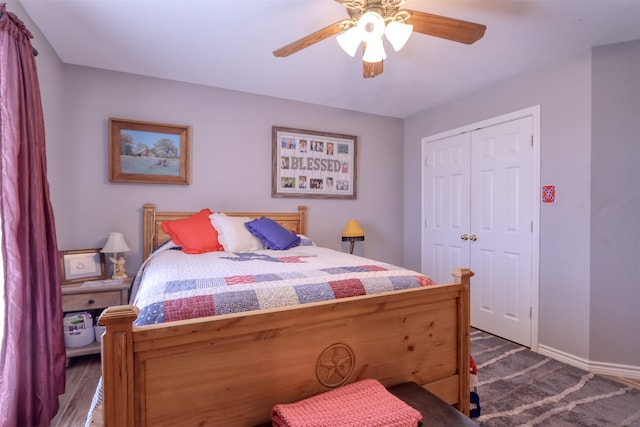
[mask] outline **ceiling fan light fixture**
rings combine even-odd
[[[391,21],[386,27],[385,31],[385,35],[387,39],[393,47],[395,51],[398,51],[406,44],[410,37],[413,30],[413,25],[405,24],[398,21]]]
[[[273,55],[277,57],[286,57],[328,38],[335,36],[342,49],[350,56],[355,56],[358,44],[363,46],[363,77],[371,78],[382,74],[385,57],[384,40],[385,36],[395,51],[401,50],[413,32],[469,45],[474,43],[483,37],[486,29],[486,25],[414,10],[400,9],[407,0],[335,0],[347,9],[348,18],[343,19],[326,26],[274,51]]]
[[[377,38],[379,39],[374,39],[367,42],[364,50],[363,61],[365,62],[376,63],[385,60],[387,56],[384,50],[382,38]]]
[[[385,25],[384,18],[377,12],[370,11],[363,14],[359,19],[357,25],[361,35],[362,41],[369,43],[376,40],[380,40],[385,31]]]
[[[361,43],[362,39],[358,26],[354,26],[349,29],[338,35],[336,38],[340,46],[346,53],[352,57],[354,57],[357,50]]]

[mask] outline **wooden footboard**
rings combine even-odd
[[[389,293],[322,302],[293,307],[234,314],[139,327],[132,326],[138,310],[131,306],[110,307],[99,319],[106,327],[103,344],[104,425],[123,427],[192,425],[251,426],[269,421],[271,408],[276,404],[296,401],[360,379],[373,378],[388,386],[410,381],[420,384],[467,415],[469,410],[469,288],[472,272],[466,268],[453,271],[455,283]]]

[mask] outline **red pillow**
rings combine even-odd
[[[218,233],[212,225],[209,217],[212,213],[210,209],[206,208],[188,218],[163,222],[161,226],[163,231],[169,235],[175,244],[182,246],[183,252],[190,254],[197,254],[214,251],[222,251],[223,247],[218,240]]]

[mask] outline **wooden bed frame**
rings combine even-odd
[[[456,282],[422,288],[272,309],[180,321],[140,327],[131,326],[137,315],[137,308],[130,306],[109,307],[99,319],[107,327],[102,340],[103,406],[104,425],[123,427],[194,425],[249,426],[269,422],[271,409],[275,404],[292,402],[318,394],[340,385],[366,378],[375,378],[387,387],[409,381],[418,383],[465,414],[469,415],[469,288],[472,271],[458,268],[452,273]],[[146,259],[153,247],[169,238],[160,229],[160,222],[190,216],[192,212],[156,212],[154,205],[145,204],[143,217],[144,255]],[[230,215],[254,217],[269,216],[290,229],[306,234],[307,212],[304,206],[294,213],[226,213]]]

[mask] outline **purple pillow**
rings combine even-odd
[[[288,249],[299,245],[301,240],[299,236],[285,228],[270,218],[262,217],[245,223],[246,228],[269,249],[280,250]]]

